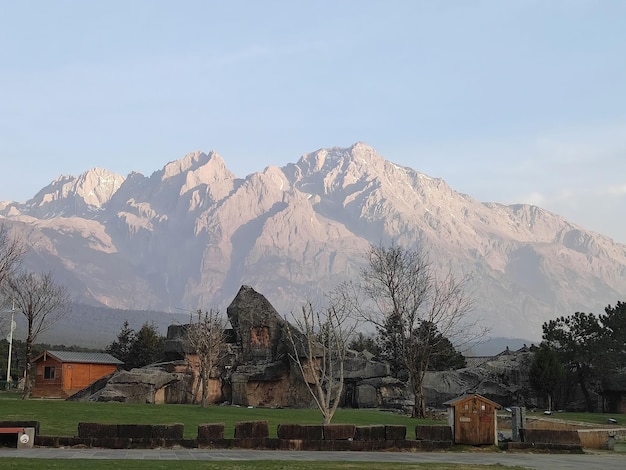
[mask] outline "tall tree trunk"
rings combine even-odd
[[[197,374],[194,370],[195,383],[193,388],[191,400],[192,404],[197,404],[198,402],[198,394],[200,391],[201,384],[202,378],[201,371],[197,371]]]
[[[425,414],[426,409],[423,388],[424,374],[420,372],[416,373],[410,374],[413,387],[414,397],[414,403],[412,413],[412,418],[425,418]]]
[[[33,341],[31,336],[29,335],[26,342],[26,359],[25,372],[24,387],[22,397],[23,400],[29,399],[32,391],[31,380],[32,354],[32,345]]]
[[[202,376],[202,394],[201,407],[204,408],[207,406],[208,398],[208,387],[209,375],[210,375],[207,370],[203,367]]]
[[[548,410],[551,411],[552,411],[552,397],[550,393],[549,392],[547,396],[548,400]]]
[[[592,401],[586,382],[586,375],[583,370],[581,366],[578,366],[577,371],[578,381],[581,387],[582,392],[585,400],[586,406],[588,412],[593,412],[595,408]]]

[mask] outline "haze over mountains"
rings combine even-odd
[[[281,312],[297,311],[305,299],[317,299],[342,281],[357,277],[369,244],[424,245],[437,265],[472,274],[477,314],[491,326],[493,335],[540,339],[543,321],[579,311],[600,313],[606,305],[622,300],[626,289],[626,247],[535,206],[483,203],[453,190],[444,181],[392,163],[362,142],[347,148],[322,149],[302,156],[296,163],[237,178],[218,154],[194,152],[168,164],[148,177],[134,172],[126,177],[95,168],[77,176],[61,176],[25,203],[0,202],[0,217],[23,233],[32,247],[25,264],[29,270],[53,270],[58,281],[67,284],[77,302],[116,308],[179,312],[214,306],[225,309],[243,283],[253,286]]]

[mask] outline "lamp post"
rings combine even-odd
[[[8,349],[7,372],[7,383],[6,387],[7,391],[10,387],[11,380],[10,370],[11,372],[12,345],[13,333],[15,326],[14,320],[15,304],[13,299],[12,311],[11,309],[11,315],[10,330],[8,339],[9,345]]]

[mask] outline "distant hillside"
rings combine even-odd
[[[131,310],[123,310],[79,304],[74,304],[70,315],[56,324],[37,339],[38,343],[73,345],[95,348],[103,348],[116,339],[122,325],[127,319],[131,328],[139,330],[144,323],[153,323],[164,336],[169,325],[189,322],[189,313],[170,313],[155,311]],[[26,335],[26,321],[22,315],[16,315],[17,328],[14,334],[16,339],[24,340]]]

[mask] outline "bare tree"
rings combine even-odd
[[[385,247],[381,245],[369,247],[367,266],[362,270],[360,285],[345,285],[340,290],[344,298],[352,300],[353,308],[365,319],[375,325],[386,343],[384,348],[389,356],[397,361],[396,367],[405,368],[408,372],[415,399],[412,413],[412,417],[424,417],[426,409],[423,390],[424,377],[435,352],[440,350],[438,342],[448,340],[458,347],[484,335],[486,330],[479,327],[477,320],[471,320],[468,316],[473,306],[473,300],[467,293],[469,280],[467,276],[458,278],[450,271],[442,275],[436,271],[425,254],[418,249],[409,250],[398,246]]]
[[[25,382],[22,399],[29,399],[32,390],[31,377],[32,347],[39,335],[70,312],[70,299],[66,288],[55,282],[51,273],[38,274],[28,273],[23,273],[8,279],[9,294],[15,302],[15,308],[26,317],[27,323]]]
[[[10,234],[9,230],[3,222],[0,226],[0,288],[4,287],[7,281],[16,271],[19,268],[22,258],[26,251],[23,243],[19,238]]]
[[[226,353],[225,321],[223,316],[216,310],[210,309],[204,312],[199,309],[196,313],[196,318],[192,317],[187,329],[187,339],[191,348],[197,354],[199,374],[193,394],[193,400],[195,401],[201,386],[201,406],[206,407],[208,403],[208,391],[209,381],[214,369],[224,357]]]
[[[324,424],[329,424],[340,403],[344,384],[344,365],[351,336],[357,324],[350,318],[348,309],[342,304],[332,305],[324,310],[315,310],[312,304],[309,302],[302,307],[301,318],[293,318],[297,326],[301,331],[301,335],[293,331],[288,323],[286,327],[292,353],[290,356],[297,366],[309,391],[322,415]]]

